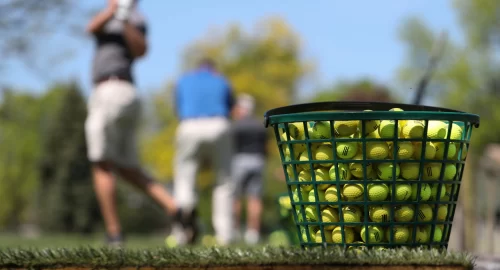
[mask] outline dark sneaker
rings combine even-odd
[[[188,214],[185,226],[187,237],[187,243],[190,244],[195,244],[196,241],[199,233],[198,222],[198,214],[196,209],[194,209]]]
[[[188,245],[194,244],[197,238],[199,231],[199,229],[197,223],[197,219],[198,215],[196,209],[191,210],[193,211],[186,212],[180,209],[179,209],[175,215],[174,218],[174,222],[175,222],[181,225],[184,234],[186,238],[186,244],[190,244]]]
[[[124,246],[124,237],[121,235],[113,237],[112,237],[108,235],[106,237],[106,245],[110,247],[113,247],[120,248]]]

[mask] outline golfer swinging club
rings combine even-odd
[[[137,1],[131,0],[108,0],[107,7],[92,18],[87,27],[86,31],[96,39],[96,49],[93,61],[93,90],[88,101],[88,114],[85,124],[85,129],[89,160],[92,162],[92,171],[95,190],[105,224],[108,244],[114,245],[123,243],[122,231],[117,213],[115,198],[115,192],[116,186],[114,173],[118,174],[125,180],[151,197],[170,215],[174,216],[176,220],[184,225],[181,213],[178,209],[172,197],[162,185],[158,183],[143,171],[139,161],[136,140],[137,130],[141,107],[139,95],[136,88],[132,71],[132,66],[135,61],[146,54],[148,45],[145,37],[147,28],[144,19],[137,9]]]

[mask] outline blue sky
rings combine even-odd
[[[303,93],[308,93],[319,86],[328,84],[339,79],[349,79],[368,76],[380,82],[394,85],[396,82],[395,71],[404,61],[404,46],[398,39],[398,30],[403,19],[409,16],[420,16],[434,29],[449,29],[452,38],[459,38],[458,25],[451,6],[451,1],[382,0],[378,1],[356,0],[347,1],[331,0],[302,1],[298,0],[279,1],[267,0],[241,1],[219,0],[204,1],[200,0],[169,1],[164,0],[143,0],[140,6],[150,25],[150,48],[149,55],[136,64],[135,71],[139,87],[143,94],[160,87],[168,80],[178,76],[180,53],[186,44],[206,34],[208,29],[214,27],[222,27],[229,22],[238,22],[248,30],[261,19],[268,16],[277,15],[282,17],[302,36],[305,47],[304,55],[315,60],[317,64],[317,75],[313,81],[304,86]],[[71,60],[51,71],[51,77],[56,79],[71,76],[77,78],[84,87],[87,94],[90,90],[90,68],[93,45],[90,38],[77,46],[78,52]],[[10,66],[7,79],[12,85],[38,91],[42,90],[50,83],[27,73],[20,65]],[[107,1],[103,0],[86,0],[88,6],[103,7]],[[66,42],[61,38],[52,49],[58,51],[58,46],[63,46]]]

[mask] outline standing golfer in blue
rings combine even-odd
[[[210,59],[203,59],[195,70],[189,72],[178,80],[175,90],[175,104],[177,116],[180,122],[177,129],[175,146],[176,150],[174,165],[174,197],[179,207],[191,215],[194,220],[196,216],[197,196],[195,192],[195,184],[201,161],[210,160],[216,175],[216,185],[213,190],[212,201],[212,220],[217,240],[219,245],[228,245],[232,237],[232,214],[233,192],[231,177],[232,139],[230,128],[230,117],[233,104],[233,92],[229,83],[216,69],[214,62]],[[196,227],[182,229],[178,224],[174,229],[174,235],[179,245],[194,243],[197,232]]]

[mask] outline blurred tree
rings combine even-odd
[[[479,0],[475,1],[461,0],[454,0],[453,5],[460,21],[464,43],[450,42],[446,48],[442,59],[430,84],[428,93],[443,106],[481,115],[481,124],[483,128],[475,129],[468,155],[467,172],[475,171],[479,159],[472,159],[477,155],[481,155],[487,144],[500,142],[500,128],[497,124],[500,120],[500,110],[497,106],[500,102],[500,66],[498,60],[500,38],[499,20],[500,2],[493,0]],[[403,83],[414,83],[417,77],[423,73],[423,63],[428,59],[432,46],[438,35],[417,18],[411,18],[403,24],[401,31],[401,39],[408,47],[408,57],[405,64],[400,71],[400,77]],[[465,238],[464,244],[460,243],[456,248],[474,251],[476,235],[475,223],[478,216],[478,209],[484,200],[477,200],[476,188],[481,189],[482,183],[469,173],[465,173],[462,180],[459,204],[459,210],[463,203],[465,226],[456,226],[464,229],[457,234],[458,238]]]
[[[499,15],[499,10],[500,4],[494,0],[478,0],[474,1],[460,0],[454,0],[453,4],[458,14],[463,29],[466,33],[467,42],[472,46],[487,49],[493,49],[499,45],[500,45],[500,30],[498,26],[500,22]]]
[[[30,207],[34,202],[33,194],[37,187],[38,174],[36,164],[40,155],[39,146],[39,125],[41,110],[40,111],[39,100],[36,96],[20,92],[15,92],[11,90],[4,90],[0,107],[0,197],[4,203],[0,203],[0,228],[14,228],[29,219],[29,211]]]
[[[463,0],[454,0],[454,6],[461,23],[465,44],[449,42],[442,59],[438,66],[427,91],[431,98],[435,99],[443,106],[459,110],[475,113],[481,115],[481,122],[488,125],[488,129],[478,129],[474,131],[473,141],[474,147],[470,150],[480,152],[487,143],[500,141],[500,128],[487,123],[497,123],[500,119],[500,111],[496,105],[500,102],[500,66],[497,60],[500,44],[497,13],[500,8],[500,2],[492,0],[469,1]],[[407,45],[408,51],[406,62],[399,72],[400,78],[403,84],[414,84],[424,71],[432,46],[438,35],[417,18],[410,18],[403,25],[401,29],[401,40]]]
[[[364,101],[387,102],[399,102],[399,97],[394,92],[394,91],[385,86],[380,85],[369,79],[359,79],[361,80],[349,81],[345,81],[337,83],[332,86],[325,89],[321,89],[315,93],[315,95],[311,98],[311,102],[338,101]]]
[[[61,99],[64,89],[58,85],[41,96],[18,90],[4,89],[0,105],[0,195],[6,203],[0,204],[0,228],[4,227],[15,228],[22,223],[31,223],[36,222],[37,204],[35,195],[39,184],[39,174],[37,166],[38,162],[41,157],[40,144],[44,137],[48,123]]]
[[[257,25],[254,33],[247,33],[238,25],[232,25],[222,31],[210,31],[207,37],[195,41],[186,47],[182,62],[182,70],[191,69],[201,57],[209,56],[216,60],[219,70],[227,76],[232,84],[236,93],[247,93],[253,95],[256,99],[256,115],[263,115],[265,111],[275,107],[284,106],[294,102],[297,95],[297,85],[312,72],[312,64],[302,58],[302,47],[299,36],[280,18],[270,18],[261,22]],[[152,101],[154,108],[154,128],[158,131],[154,136],[144,138],[143,153],[144,159],[156,176],[165,181],[172,181],[172,166],[174,151],[175,130],[177,126],[177,120],[173,113],[172,100],[171,96],[173,83],[169,82],[165,89],[154,95]],[[206,212],[200,209],[201,213],[206,213],[205,221],[209,222],[211,187],[214,177],[206,162],[199,178],[199,185],[201,197],[200,207],[206,208]],[[266,191],[267,200],[273,204],[274,197],[277,189],[282,189],[279,182],[267,182]],[[278,152],[270,129],[270,151],[275,157],[270,159],[279,161]],[[270,178],[271,173],[279,164],[270,164],[271,169],[266,178]],[[264,220],[268,217],[272,220],[275,212],[266,212]]]
[[[26,67],[38,75],[49,76],[47,69],[42,68],[49,62],[53,68],[55,63],[65,60],[72,53],[68,37],[80,37],[83,33],[83,29],[81,25],[83,19],[87,18],[90,11],[83,5],[81,1],[73,0],[25,0],[21,1],[17,0],[5,0],[0,2],[0,37],[0,54],[2,58],[1,68],[7,61],[14,60],[24,63]],[[64,48],[59,45],[57,51],[50,49],[54,44],[50,43],[51,39],[59,34],[65,37],[65,44]]]
[[[48,120],[41,149],[43,156],[40,160],[40,198],[39,221],[43,230],[51,232],[91,232],[93,227],[100,218],[90,175],[90,165],[86,156],[86,146],[84,134],[84,123],[86,116],[86,103],[79,88],[74,84],[69,84],[64,86],[61,97],[54,112]],[[60,91],[58,88],[53,91]]]

